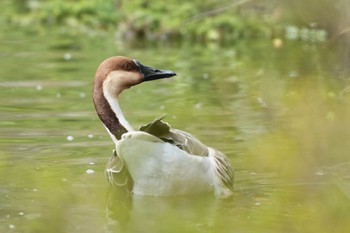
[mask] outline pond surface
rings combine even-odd
[[[113,37],[91,38],[49,35],[27,34],[12,30],[4,30],[0,37],[0,232],[197,232],[348,232],[350,212],[350,127],[349,99],[346,80],[340,79],[329,58],[335,56],[321,45],[293,42],[285,42],[281,48],[274,48],[272,41],[255,41],[233,44],[224,48],[216,46],[184,45],[174,48],[163,45],[156,48],[134,48],[116,43]],[[147,65],[176,71],[177,77],[142,84],[123,93],[121,97],[122,108],[127,118],[136,128],[166,113],[166,119],[173,127],[189,131],[207,144],[224,152],[230,159],[235,169],[235,191],[233,197],[223,200],[208,196],[164,197],[146,197],[136,196],[131,200],[124,200],[109,190],[104,175],[104,167],[112,152],[113,144],[96,115],[91,98],[91,83],[97,67],[102,60],[113,55],[124,55],[135,58]]]

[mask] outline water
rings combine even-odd
[[[347,232],[350,226],[347,220],[350,216],[349,153],[350,149],[348,144],[350,115],[346,80],[340,80],[327,59],[331,54],[321,46],[295,42],[286,42],[281,49],[274,48],[271,41],[254,41],[235,44],[226,48],[220,48],[216,46],[184,45],[179,48],[160,47],[143,49],[121,46],[111,37],[96,38],[70,37],[27,34],[10,30],[0,36],[0,103],[0,232]],[[96,115],[91,100],[91,83],[98,64],[104,59],[115,54],[133,57],[148,65],[176,71],[179,76],[169,79],[146,83],[128,90],[121,96],[121,105],[128,120],[136,127],[166,113],[166,119],[173,127],[189,131],[207,144],[224,152],[231,160],[236,172],[235,193],[232,198],[222,200],[207,196],[183,197],[135,197],[131,200],[116,197],[121,194],[109,191],[104,176],[104,165],[111,155],[113,144]]]

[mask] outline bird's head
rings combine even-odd
[[[119,56],[115,56],[107,59],[102,62],[97,70],[94,82],[94,86],[101,86],[104,92],[117,97],[122,91],[135,85],[142,83],[142,82],[171,77],[176,75],[176,73],[172,71],[168,70],[161,70],[146,66],[140,63],[139,61],[125,57]]]

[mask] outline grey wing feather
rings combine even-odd
[[[171,129],[170,131],[172,139],[177,146],[191,154],[199,156],[208,156],[209,150],[208,152],[208,147],[205,145],[192,135],[186,132],[179,130],[175,129]]]
[[[106,176],[109,183],[115,186],[123,187],[127,187],[128,189],[132,189],[133,181],[127,169],[125,164],[122,159],[118,156],[115,150],[114,149],[111,159],[107,162],[105,172],[106,172]]]
[[[213,152],[214,150],[213,156],[216,162],[216,169],[221,181],[225,186],[231,190],[233,190],[234,178],[234,172],[232,168],[230,160],[221,152],[212,148]]]
[[[146,132],[155,136],[165,141],[175,145],[181,149],[184,150],[190,154],[194,155],[203,156],[208,156],[209,151],[207,147],[192,135],[186,132],[176,129],[172,129],[170,125],[162,120],[164,118],[162,117],[155,120],[149,124],[144,126],[141,126],[139,130]]]

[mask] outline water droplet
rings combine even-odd
[[[197,109],[201,109],[203,105],[203,103],[199,102],[197,103],[193,106]]]
[[[289,74],[289,75],[291,78],[295,78],[299,76],[298,71],[292,70],[294,71],[290,71]]]
[[[205,79],[205,80],[209,79],[209,74],[208,73],[204,73],[203,75],[203,79]]]
[[[36,88],[37,91],[40,91],[44,88],[40,85],[37,85]]]
[[[68,142],[69,141],[73,141],[74,139],[74,137],[70,135],[68,136],[67,137]]]
[[[63,57],[64,59],[64,60],[68,61],[72,59],[72,54],[70,53],[65,53]]]
[[[320,170],[314,173],[319,176],[323,176],[326,174],[322,171]]]
[[[93,138],[95,136],[92,134],[88,134],[87,137],[89,138]]]
[[[87,172],[85,173],[89,174],[93,174],[95,171],[91,169],[89,169],[85,171]]]
[[[8,225],[9,229],[14,229],[15,227],[15,225],[11,224]]]

